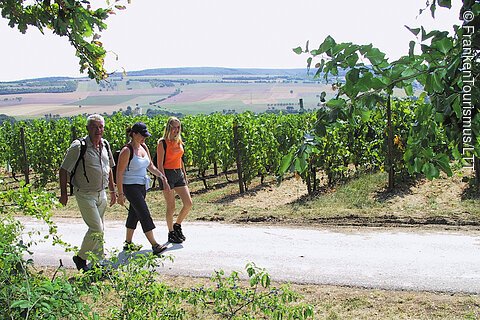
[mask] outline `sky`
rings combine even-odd
[[[300,46],[304,47],[308,39],[310,49],[317,48],[329,34],[338,42],[351,42],[359,44],[372,44],[384,52],[391,61],[408,54],[408,43],[416,37],[403,26],[417,27],[423,25],[427,31],[434,29],[452,32],[452,24],[460,24],[458,16],[461,0],[452,0],[453,6],[451,10],[438,7],[435,21],[427,11],[418,17],[419,9],[424,8],[426,0],[349,0],[337,1],[315,0],[131,0],[130,4],[118,2],[128,7],[107,19],[108,28],[101,33],[101,40],[108,51],[105,66],[109,72],[126,70],[130,71],[156,68],[187,67],[272,68],[306,68],[307,55],[297,55],[291,49]],[[41,77],[60,76],[80,77],[78,60],[66,37],[59,37],[47,32],[43,36],[37,29],[30,27],[25,35],[9,27],[6,19],[0,18],[0,38],[2,42],[0,53],[0,81],[11,81]],[[102,0],[92,0],[96,4],[104,4]]]

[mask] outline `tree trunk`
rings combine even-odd
[[[204,185],[205,190],[208,190],[208,186],[206,182],[205,171],[206,170],[199,170],[198,175],[199,179],[202,180],[202,181]]]
[[[310,174],[309,171],[309,169],[307,169],[306,174],[306,180],[308,195],[312,195],[313,193]]]
[[[387,101],[387,152],[386,167],[388,171],[388,191],[392,191],[394,187],[394,171],[393,150],[393,128],[391,119],[392,115],[391,108],[391,98],[388,94]]]
[[[474,161],[473,161],[475,173],[475,183],[476,191],[479,192],[480,190],[480,160],[478,157],[474,156]]]
[[[316,167],[313,165],[311,165],[311,169],[310,173],[313,181],[313,185],[312,190],[314,192],[318,190],[318,188],[316,176]]]

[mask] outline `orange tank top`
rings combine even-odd
[[[165,140],[167,145],[166,150],[164,166],[163,165],[164,169],[178,169],[182,168],[182,156],[184,153],[183,145],[182,144],[175,141]]]

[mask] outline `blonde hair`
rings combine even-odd
[[[168,118],[167,124],[164,131],[163,138],[166,140],[174,140],[179,143],[182,143],[181,132],[181,124],[180,120],[176,117],[172,117],[174,116]],[[176,137],[173,137],[171,131],[173,122],[178,122],[178,123],[180,126],[178,134]]]

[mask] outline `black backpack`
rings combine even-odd
[[[80,144],[80,153],[78,158],[70,175],[69,186],[70,184],[70,195],[73,195],[73,185],[72,181],[75,174],[80,161],[82,161],[84,176],[89,184],[89,180],[85,170],[85,163],[84,156],[86,152],[87,147],[86,144],[86,138],[83,137],[75,140],[79,140]],[[108,143],[105,139],[102,139],[105,147],[109,156],[110,156],[110,147]]]
[[[164,148],[164,156],[163,163],[165,163],[165,159],[166,155],[167,145],[165,139],[162,138],[161,140]],[[155,152],[155,154],[152,160],[155,166],[156,168],[157,166],[157,161],[158,157],[157,156],[157,152]],[[152,188],[155,188],[157,178],[158,177],[154,175],[153,177],[153,181]]]
[[[165,159],[166,155],[167,145],[165,139],[162,138],[160,141],[162,141],[163,146],[164,150],[164,155],[163,164],[165,163]],[[157,158],[157,153],[155,153],[154,162],[155,166],[157,166],[157,162],[158,156]]]

